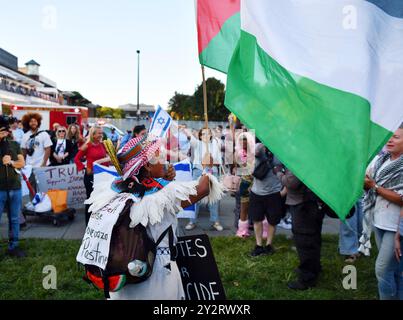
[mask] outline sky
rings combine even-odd
[[[95,104],[113,107],[128,103],[137,104],[137,50],[140,50],[140,103],[159,105],[166,109],[169,99],[176,93],[192,94],[202,79],[197,50],[197,39],[194,0],[31,0],[0,0],[0,47],[18,57],[20,68],[32,58],[40,64],[40,74],[55,81],[59,89],[65,91],[78,91]],[[216,77],[225,83],[226,75],[206,68],[206,77]]]

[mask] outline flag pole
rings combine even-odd
[[[205,72],[204,65],[201,65],[202,75],[203,83],[202,81],[203,93],[204,112],[205,125],[205,129],[208,130],[208,117],[207,98],[207,92],[205,76]],[[209,141],[205,142],[206,146],[206,153],[210,152],[209,151],[209,147],[208,142]]]
[[[205,128],[208,129],[208,118],[207,101],[207,90],[206,85],[205,74],[204,65],[201,65],[202,70],[202,74],[203,84],[202,83],[203,88],[203,92],[204,108]]]

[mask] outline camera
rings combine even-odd
[[[35,138],[32,138],[32,136],[28,142],[28,146],[27,151],[26,150],[28,156],[32,156],[34,154],[35,150],[34,148],[35,144]]]
[[[0,131],[9,131],[10,129],[10,118],[7,116],[0,115]]]

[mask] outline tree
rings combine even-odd
[[[228,109],[224,106],[225,94],[225,85],[219,80],[215,78],[209,78],[206,80],[207,94],[207,103],[208,119],[212,121],[226,121],[230,113]],[[199,85],[194,94],[194,96],[198,112],[201,116],[201,120],[205,119],[204,118],[203,89],[202,83],[201,85]]]
[[[191,119],[195,113],[193,108],[194,104],[194,98],[191,96],[182,94],[175,92],[175,94],[170,100],[168,104],[169,108],[169,112],[173,115],[174,119],[179,120],[184,120]]]
[[[169,108],[168,109],[176,120],[204,120],[203,88],[201,83],[196,89],[192,96],[187,95],[176,92],[170,100],[168,104]],[[223,83],[217,79],[213,78],[210,78],[206,80],[208,108],[208,114],[209,120],[218,121],[226,121],[230,112],[224,105],[225,93],[225,87]]]
[[[79,92],[73,91],[72,94],[74,95],[69,98],[71,103],[71,105],[82,106],[86,106],[89,104],[91,104],[91,101],[90,101],[81,95]]]
[[[114,118],[116,119],[125,118],[125,115],[123,110],[117,108],[105,107],[101,107],[96,109],[96,117],[101,118]]]

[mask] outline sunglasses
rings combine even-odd
[[[65,133],[67,131],[63,130],[59,130],[58,133]]]

